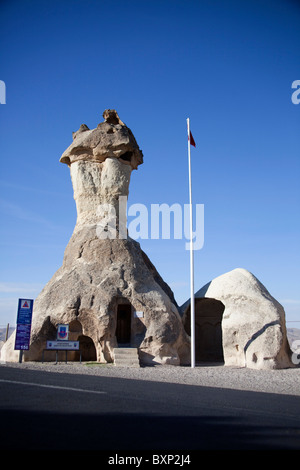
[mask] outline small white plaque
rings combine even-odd
[[[135,317],[138,318],[143,318],[144,316],[144,312],[142,311],[135,311]]]

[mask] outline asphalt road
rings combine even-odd
[[[201,450],[255,449],[260,450],[285,449],[300,449],[300,397],[293,396],[184,385],[82,375],[53,373],[5,367],[0,367],[0,448],[10,450],[104,450],[112,453],[133,451],[170,452]]]

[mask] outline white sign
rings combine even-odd
[[[47,341],[47,349],[60,350],[79,350],[79,341]]]
[[[135,311],[134,317],[135,316],[137,318],[143,318],[144,316],[144,312],[142,311]]]

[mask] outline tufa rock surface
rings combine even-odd
[[[83,124],[73,135],[73,141],[59,160],[69,166],[77,209],[77,221],[71,238],[65,250],[62,265],[44,288],[34,303],[30,350],[24,353],[24,361],[40,360],[47,340],[55,339],[58,323],[69,324],[70,340],[79,340],[83,351],[83,359],[95,359],[101,362],[114,362],[114,349],[124,343],[130,347],[137,347],[141,364],[151,364],[156,363],[177,365],[190,363],[190,347],[189,338],[185,332],[172,291],[163,280],[138,243],[127,236],[126,228],[119,223],[120,200],[128,196],[131,172],[143,163],[143,156],[131,131],[120,119],[115,110],[106,110],[103,114],[104,120],[93,131]],[[14,334],[3,347],[1,353],[1,360],[18,361],[18,351],[14,351]],[[114,237],[108,238],[108,211],[116,214],[116,232]]]

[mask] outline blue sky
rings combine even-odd
[[[197,147],[192,149],[193,202],[205,207],[205,240],[203,249],[195,252],[195,291],[214,278],[239,266],[252,272],[285,308],[289,327],[300,327],[300,303],[300,227],[299,218],[300,196],[300,142],[299,138],[300,106],[292,103],[292,81],[300,79],[300,3],[296,1],[172,0],[130,1],[2,0],[0,4],[0,79],[6,83],[6,105],[0,105],[0,154],[1,158],[0,227],[0,325],[15,324],[18,297],[35,298],[62,263],[64,250],[75,226],[76,213],[68,166],[59,163],[60,156],[72,141],[72,134],[83,122],[93,129],[101,121],[104,108],[116,108],[121,118],[132,130],[144,155],[144,164],[132,173],[128,204],[188,204],[188,174],[186,118],[190,118],[191,128]],[[172,288],[179,306],[189,297],[189,253],[185,249],[185,240],[149,240],[138,240],[164,279]]]

